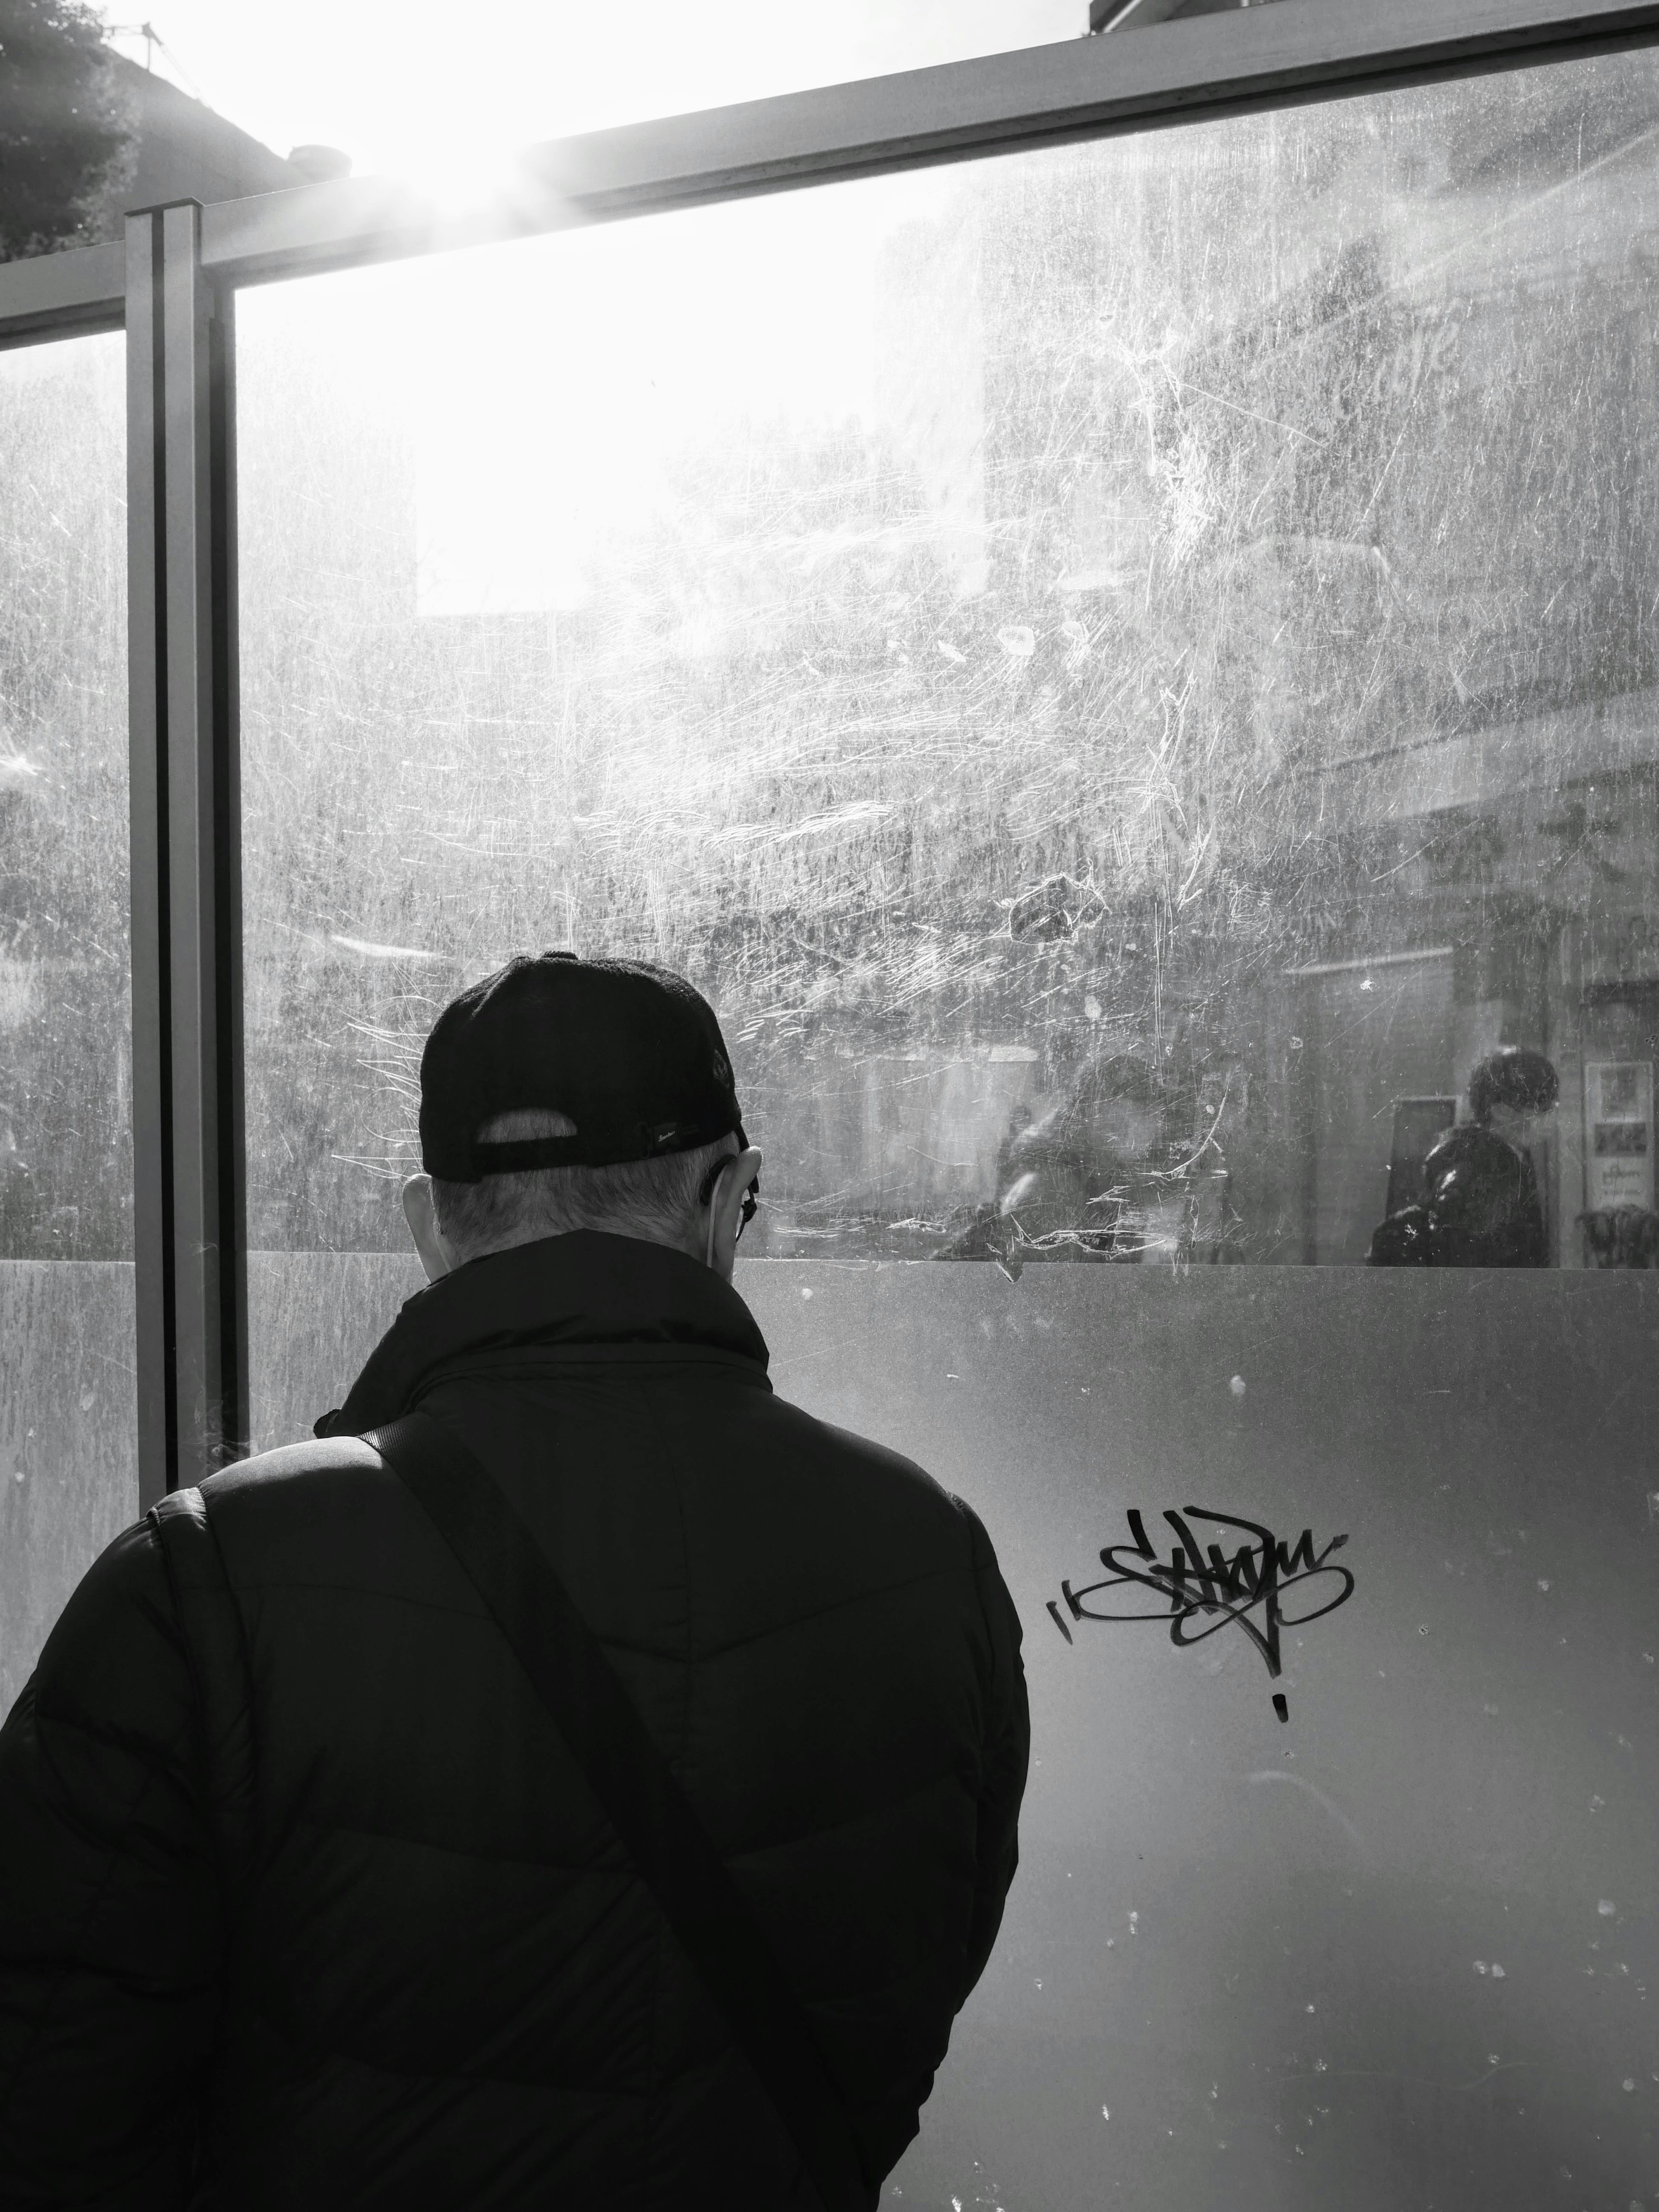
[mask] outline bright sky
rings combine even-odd
[[[938,221],[961,190],[954,172],[933,168],[445,253],[248,289],[237,307],[243,520],[257,538],[268,528],[262,501],[281,507],[295,491],[285,459],[295,434],[289,379],[299,363],[313,386],[327,373],[346,411],[409,440],[415,460],[422,612],[452,614],[579,606],[588,599],[590,562],[605,539],[625,540],[662,509],[678,510],[669,473],[676,455],[745,443],[750,422],[807,437],[815,427],[874,420],[884,339],[877,286],[884,245],[901,227]],[[979,354],[927,323],[911,367],[939,406],[964,379],[976,395]],[[267,534],[280,542],[288,526],[272,519]],[[477,404],[487,362],[488,406]]]
[[[118,26],[146,12],[179,63],[175,79],[280,153],[307,142],[337,145],[351,154],[358,173],[453,178],[473,155],[498,160],[506,149],[573,131],[1077,37],[1086,27],[1087,0],[474,0],[464,9],[447,0],[103,0],[106,20]],[[123,50],[142,59],[143,40],[120,37]]]
[[[423,605],[434,611],[575,604],[602,517],[617,528],[659,499],[662,464],[687,433],[748,409],[806,422],[867,411],[874,351],[872,285],[883,235],[937,201],[950,179],[931,173],[632,225],[254,292],[245,301],[240,335],[252,408],[256,363],[271,346],[325,354],[345,384],[374,390],[386,410],[407,409],[417,450]],[[463,199],[517,147],[584,130],[1081,36],[1088,0],[145,0],[168,52],[155,65],[280,154],[305,143],[339,146],[361,173],[395,175]],[[482,328],[493,330],[492,408],[474,406]],[[112,26],[143,16],[131,0],[101,0]],[[126,34],[117,44],[142,61],[143,40]],[[516,282],[504,283],[499,253],[510,255]]]

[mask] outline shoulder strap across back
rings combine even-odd
[[[789,2130],[827,2212],[867,2212],[876,2201],[805,2013],[737,1885],[621,1681],[535,1537],[485,1467],[452,1430],[416,1412],[364,1436],[415,1496],[464,1568],[562,1735]]]

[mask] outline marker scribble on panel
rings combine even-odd
[[[1348,1538],[1338,1534],[1316,1554],[1311,1530],[1305,1528],[1291,1548],[1265,1526],[1239,1516],[1191,1507],[1164,1514],[1179,1540],[1166,1565],[1154,1550],[1139,1510],[1127,1512],[1132,1543],[1103,1547],[1100,1557],[1108,1577],[1077,1590],[1065,1579],[1060,1588],[1072,1620],[1168,1620],[1172,1644],[1185,1648],[1231,1625],[1242,1629],[1261,1654],[1272,1678],[1281,1674],[1280,1629],[1306,1624],[1334,1610],[1353,1594],[1354,1578],[1348,1568],[1327,1563]],[[1340,1582],[1338,1593],[1314,1609],[1285,1615],[1282,1601],[1285,1593],[1300,1584],[1326,1577]],[[1086,1602],[1105,1591],[1148,1589],[1164,1601],[1159,1609],[1103,1610]],[[1191,1522],[1245,1532],[1255,1540],[1238,1547],[1230,1558],[1221,1542],[1201,1550]],[[1060,1606],[1051,1599],[1047,1607],[1068,1644],[1073,1640]],[[1289,1718],[1284,1693],[1274,1693],[1273,1706],[1281,1722]]]

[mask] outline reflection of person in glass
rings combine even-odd
[[[1016,1217],[1029,1239],[1054,1238],[1057,1248],[1139,1258],[1139,1243],[1129,1220],[1132,1188],[1162,1131],[1161,1107],[1149,1069],[1139,1058],[1118,1054],[1087,1069],[1065,1103],[1017,1136],[1007,1149],[1000,1206],[1004,1214]]]
[[[1028,1127],[1012,1126],[998,1158],[997,1198],[982,1205],[975,1219],[939,1256],[950,1259],[996,1258],[1012,1267],[1029,1259],[1139,1261],[1144,1249],[1145,1208],[1136,1205],[1164,1127],[1164,1107],[1151,1069],[1137,1056],[1120,1054],[1091,1063],[1075,1082],[1064,1101]]]
[[[1469,1120],[1448,1130],[1431,1147],[1423,1163],[1423,1201],[1391,1214],[1373,1234],[1369,1264],[1502,1267],[1542,1267],[1548,1264],[1543,1209],[1529,1145],[1539,1118],[1553,1110],[1559,1093],[1556,1071],[1541,1052],[1506,1045],[1480,1063],[1469,1077]]]

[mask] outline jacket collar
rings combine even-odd
[[[316,1424],[318,1436],[356,1434],[400,1416],[431,1372],[469,1354],[504,1350],[591,1346],[682,1346],[754,1363],[763,1377],[769,1358],[766,1343],[743,1299],[708,1268],[675,1249],[643,1241],[584,1230],[525,1244],[471,1261],[409,1298],[359,1376],[343,1406]]]

